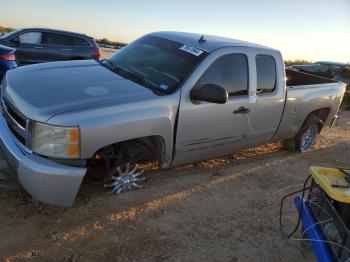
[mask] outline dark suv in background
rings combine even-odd
[[[16,55],[18,65],[23,65],[46,62],[57,61],[87,59],[99,59],[100,55],[100,51],[98,46],[93,38],[83,34],[76,33],[58,30],[35,28],[29,28],[25,29],[21,29],[11,32],[0,37],[0,44],[7,46],[17,48]]]

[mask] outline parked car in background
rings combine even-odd
[[[71,206],[88,168],[103,168],[107,181],[116,178],[114,191],[119,192],[125,186],[135,186],[137,163],[157,160],[163,169],[232,153],[236,151],[266,143],[274,139],[283,139],[287,148],[303,152],[309,149],[324,126],[333,125],[345,91],[345,84],[325,78],[293,71],[285,70],[281,53],[277,50],[254,44],[232,39],[175,32],[160,32],[147,35],[128,45],[103,62],[91,60],[50,63],[28,66],[9,71],[3,82],[1,96],[2,114],[0,118],[0,146],[10,165],[16,172],[20,182],[31,195],[43,202],[65,206]]]
[[[347,84],[347,89],[350,90],[350,64],[334,62],[324,61],[318,61],[316,62],[311,64],[305,65],[293,65],[291,68],[299,71],[321,76],[339,81],[343,82]]]
[[[0,45],[0,84],[1,82],[1,81],[6,72],[7,71],[11,69],[16,68],[17,66],[15,59],[15,49]]]
[[[312,64],[304,65],[295,65],[290,67],[290,69],[301,72],[309,73],[315,75],[321,76],[346,83],[347,86],[342,106],[343,109],[348,110],[350,109],[350,64],[336,62],[322,61],[318,61]]]
[[[83,34],[57,30],[37,28],[27,28],[25,29],[21,29],[11,32],[0,37],[0,44],[15,48],[17,49],[16,56],[18,64],[23,65],[46,62],[71,60],[94,59],[99,59],[100,55],[100,51],[98,46],[93,38]]]

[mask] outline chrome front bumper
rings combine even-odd
[[[68,207],[72,205],[86,172],[86,168],[82,167],[74,167],[62,165],[34,154],[25,151],[14,138],[9,130],[6,121],[0,113],[0,147],[6,158],[10,166],[16,173],[21,184],[30,195],[40,201],[50,204]]]

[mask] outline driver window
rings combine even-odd
[[[42,34],[41,32],[27,32],[22,34],[18,37],[21,44],[41,44]]]
[[[242,54],[228,54],[221,57],[214,61],[202,76],[197,84],[201,85],[210,84],[214,84],[224,87],[230,96],[237,96],[248,95],[248,66],[247,57]]]

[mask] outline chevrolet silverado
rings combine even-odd
[[[115,53],[111,58],[103,61],[88,60],[46,63],[22,67],[9,71],[2,81],[1,91],[0,144],[10,166],[14,169],[21,184],[34,198],[47,203],[64,206],[72,205],[84,177],[89,169],[102,168],[107,181],[112,181],[111,185],[117,193],[126,186],[137,186],[140,179],[136,164],[148,161],[158,161],[162,169],[220,156],[278,139],[284,140],[287,148],[303,152],[310,148],[323,127],[332,125],[335,119],[345,91],[345,84],[333,80],[292,71],[285,70],[281,53],[277,50],[256,44],[226,38],[188,33],[170,32],[158,32],[144,36]]]

